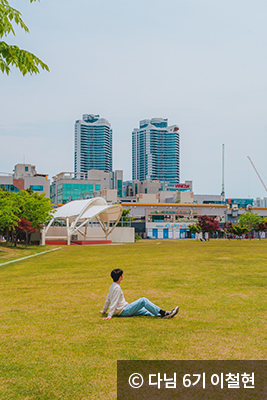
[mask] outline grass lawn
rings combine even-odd
[[[185,241],[164,241],[154,240],[122,245],[106,246],[66,246],[57,251],[0,267],[0,399],[7,400],[45,400],[62,399],[67,400],[116,399],[116,363],[118,359],[134,360],[245,359],[266,359],[267,349],[267,240],[237,241],[213,240],[209,242]],[[130,303],[143,295],[164,309],[171,309],[178,304],[181,308],[178,316],[170,320],[147,317],[113,318],[109,321],[103,321],[99,312],[102,308],[111,283],[110,270],[120,267],[125,271],[122,286],[126,300]],[[12,256],[23,257],[22,251],[18,250]],[[0,264],[4,261],[0,246]],[[37,248],[42,251],[52,247]]]
[[[27,246],[19,244],[18,243],[16,247],[11,247],[11,245],[4,242],[0,244],[0,265],[19,258],[27,257],[31,255],[39,253],[50,250],[57,247],[59,246]]]

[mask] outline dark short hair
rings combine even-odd
[[[111,273],[111,277],[115,283],[116,282],[119,280],[120,276],[122,276],[123,272],[123,270],[118,268],[116,269],[114,269]]]

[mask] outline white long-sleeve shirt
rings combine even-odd
[[[120,315],[123,310],[128,303],[126,302],[121,288],[119,284],[115,282],[113,282],[110,287],[108,295],[103,308],[103,312],[106,312],[109,307],[109,311],[108,316],[111,317],[114,315]]]

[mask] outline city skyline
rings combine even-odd
[[[5,40],[33,52],[49,65],[51,73],[42,71],[39,75],[22,77],[14,68],[8,77],[1,73],[0,124],[0,171],[11,172],[15,164],[24,162],[36,165],[39,172],[48,173],[50,177],[62,171],[73,171],[73,123],[84,111],[102,115],[111,123],[113,130],[114,164],[112,169],[122,169],[126,180],[131,178],[131,131],[141,119],[157,117],[168,118],[170,125],[177,123],[181,133],[180,181],[193,180],[195,193],[221,194],[222,184],[222,144],[225,144],[225,191],[227,197],[265,197],[266,192],[246,156],[250,156],[265,183],[267,179],[265,156],[267,126],[265,106],[267,99],[265,41],[267,30],[265,19],[267,4],[259,0],[254,2],[238,0],[234,3],[227,0],[222,4],[208,0],[190,2],[170,0],[168,4],[155,0],[129,2],[124,0],[79,1],[73,13],[73,2],[46,0],[30,4],[26,1],[12,0],[11,5],[20,10],[30,30],[29,36],[16,30],[17,37],[10,36]]]

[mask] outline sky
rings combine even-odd
[[[48,173],[50,178],[63,171],[73,172],[74,124],[84,114],[99,114],[110,121],[113,131],[113,169],[123,169],[125,181],[131,179],[131,135],[133,129],[139,127],[139,120],[156,117],[168,118],[169,125],[177,124],[180,129],[180,181],[192,180],[195,194],[220,194],[222,189],[222,145],[225,144],[225,187],[226,197],[266,197],[267,193],[246,156],[251,158],[267,186],[266,150],[267,146],[267,57],[266,53],[267,35],[267,2],[263,0],[163,0],[80,0],[76,2],[68,0],[44,0],[30,4],[28,0],[11,0],[10,4],[21,11],[23,18],[31,32],[27,34],[17,27],[15,37],[10,35],[2,40],[32,52],[48,64],[51,72],[42,71],[36,75],[23,77],[14,67],[9,76],[0,73],[0,172],[11,172],[17,163],[27,163],[36,165],[38,173]]]

